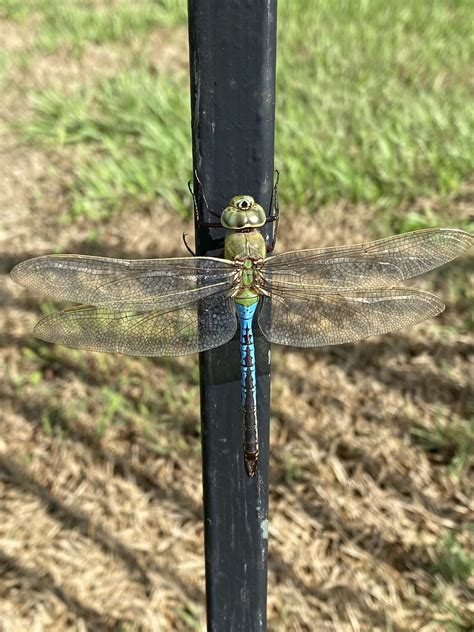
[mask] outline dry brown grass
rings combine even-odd
[[[63,207],[64,164],[51,166],[51,157],[30,147],[17,147],[9,131],[4,134],[0,157],[1,317],[2,362],[0,460],[0,631],[34,630],[41,632],[204,629],[204,576],[196,358],[148,361],[71,352],[32,343],[29,333],[38,313],[37,302],[7,279],[7,271],[17,260],[58,249],[135,257],[182,254],[181,233],[190,226],[156,208],[146,213],[114,217],[93,247],[88,240],[88,222],[65,226],[56,217]],[[455,478],[450,471],[450,448],[430,453],[409,433],[414,424],[428,429],[451,424],[455,417],[467,421],[472,394],[473,338],[448,329],[467,318],[466,306],[456,301],[449,283],[468,272],[468,259],[429,281],[450,301],[442,317],[407,331],[350,345],[306,352],[279,348],[273,354],[269,593],[269,629],[273,631],[352,631],[443,632],[452,616],[446,604],[456,605],[466,622],[474,616],[468,584],[451,585],[432,569],[444,533],[452,530],[469,550],[469,525],[473,515],[472,492],[466,467]],[[319,225],[312,215],[303,234],[283,215],[279,248],[359,241],[368,237],[372,216],[367,208],[339,205],[322,212]],[[97,433],[97,422],[107,414],[107,389],[115,389],[130,403],[129,416]],[[57,75],[58,59],[52,58],[50,67],[36,66],[28,77]],[[87,63],[97,69],[97,51],[90,49],[77,73],[89,75]],[[21,110],[21,93],[12,86],[3,103]],[[453,224],[468,202],[465,197],[452,207]],[[61,59],[61,76],[70,77],[69,59]],[[149,415],[139,411],[141,401],[154,404]],[[9,34],[11,46],[19,46],[18,39]]]

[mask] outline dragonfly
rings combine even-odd
[[[13,268],[10,275],[20,285],[60,301],[70,301],[81,304],[46,316],[35,325],[34,334],[41,339],[87,350],[145,356],[174,356],[206,351],[229,342],[240,328],[241,399],[244,466],[248,476],[255,476],[259,453],[256,390],[255,350],[253,328],[255,321],[268,342],[297,347],[316,347],[354,342],[414,325],[443,311],[444,305],[440,298],[428,292],[398,285],[404,280],[415,277],[453,260],[472,245],[474,236],[457,228],[435,228],[419,230],[361,244],[288,251],[272,256],[259,228],[278,219],[278,211],[273,208],[267,217],[264,208],[249,195],[236,195],[222,211],[218,225],[226,229],[223,257],[194,256],[133,260],[71,254],[43,255],[20,263]]]

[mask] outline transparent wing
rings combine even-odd
[[[290,295],[285,294],[280,297],[264,298],[258,321],[262,332],[268,340],[275,343],[300,347],[317,347],[358,341],[372,335],[383,334],[416,324],[441,312],[444,308],[442,301],[436,296],[419,290],[404,288],[397,288],[388,290],[372,291],[355,291],[340,293],[322,293],[318,295],[301,291],[296,291]]]
[[[285,252],[267,259],[263,265],[265,279],[276,290],[303,288],[309,285],[324,289],[340,290],[351,289],[375,289],[385,287],[392,287],[401,280],[413,277],[433,269],[455,258],[474,243],[474,236],[461,230],[440,228],[421,230],[390,237],[380,240],[357,245]]]
[[[232,338],[237,328],[234,301],[223,294],[200,300],[177,309],[164,309],[142,313],[112,310],[107,308],[82,306],[64,310],[50,315],[39,321],[35,327],[34,334],[43,340],[88,350],[120,353],[144,356],[163,356],[184,355],[202,351],[219,346]]]
[[[127,311],[151,311],[162,308],[177,307],[232,288],[236,271],[232,262],[222,259],[201,257],[137,260],[126,260],[80,255],[48,255],[34,258],[23,262],[14,267],[11,273],[12,278],[21,285],[57,300],[67,300],[89,305]]]

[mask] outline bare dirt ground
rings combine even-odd
[[[67,202],[61,185],[68,176],[67,154],[62,162],[33,147],[19,145],[6,124],[0,142],[0,318],[2,378],[0,389],[0,631],[148,631],[204,629],[204,579],[200,465],[197,358],[150,361],[53,350],[47,345],[34,346],[29,333],[39,314],[38,302],[6,277],[11,265],[27,257],[58,250],[130,257],[182,255],[181,234],[191,226],[156,207],[144,214],[120,215],[104,225],[98,241],[90,245],[87,221],[64,226],[56,218]],[[352,345],[309,351],[275,348],[273,356],[269,594],[269,629],[275,631],[444,631],[453,616],[449,604],[466,618],[474,615],[468,584],[452,587],[433,568],[444,533],[452,531],[468,550],[473,507],[467,471],[451,476],[449,447],[430,453],[409,433],[414,424],[430,429],[468,418],[472,394],[473,338],[452,332],[452,326],[468,318],[466,305],[455,301],[449,285],[460,275],[467,275],[472,259],[465,258],[429,281],[447,300],[447,310],[441,317],[406,331]],[[371,211],[342,204],[311,217],[303,235],[288,226],[284,209],[279,249],[359,241],[370,237]],[[114,388],[132,402],[153,401],[151,423],[139,412],[116,424],[117,411],[101,435],[95,429]],[[23,108],[22,91],[12,85],[2,96],[4,118]],[[466,211],[466,196],[452,200],[452,225]],[[70,76],[66,58],[60,63],[62,76]],[[42,66],[38,70],[43,82],[50,71]],[[19,45],[12,33],[6,44]],[[85,57],[94,65],[98,52]]]

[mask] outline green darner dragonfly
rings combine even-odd
[[[272,343],[302,347],[314,347],[353,342],[413,325],[440,313],[445,307],[437,296],[417,289],[397,287],[400,282],[433,269],[455,258],[473,243],[473,236],[461,230],[445,228],[425,229],[359,245],[297,250],[267,257],[265,240],[257,229],[277,216],[267,217],[263,208],[249,195],[240,195],[231,199],[219,219],[226,232],[223,258],[195,257],[160,259],[128,260],[67,254],[41,256],[19,263],[10,274],[19,284],[58,300],[73,301],[82,305],[45,316],[35,327],[34,334],[43,340],[88,350],[146,356],[184,355],[208,350],[230,341],[240,325],[241,380],[245,469],[250,477],[255,474],[259,452],[256,401],[255,350],[252,330],[254,315],[265,338]]]

